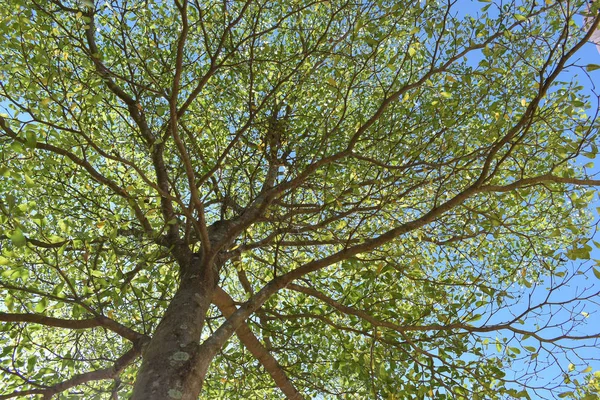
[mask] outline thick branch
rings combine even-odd
[[[252,332],[246,323],[242,323],[236,331],[236,334],[240,340],[252,354],[262,365],[288,399],[293,400],[300,400],[304,398],[296,389],[274,357],[268,351],[256,337]],[[237,309],[233,300],[222,288],[218,287],[215,292],[212,301],[221,311],[226,318],[232,315]]]
[[[5,322],[15,322],[32,323],[61,328],[78,330],[99,327],[104,327],[133,342],[137,342],[146,338],[145,336],[113,320],[106,317],[100,316],[93,318],[82,320],[74,320],[62,319],[33,314],[4,313],[0,311],[0,321]]]

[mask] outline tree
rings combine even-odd
[[[2,399],[61,396],[146,399],[245,398],[425,398],[488,399],[538,396],[585,393],[574,373],[590,373],[587,360],[600,333],[583,331],[596,293],[585,280],[600,271],[568,260],[590,259],[590,203],[600,182],[580,159],[597,156],[598,124],[586,112],[592,103],[573,76],[578,52],[598,26],[597,14],[584,32],[579,27],[584,1],[484,1],[465,16],[466,1],[228,0],[224,1],[2,1],[0,157],[1,292]],[[540,376],[550,366],[560,379],[541,384]]]

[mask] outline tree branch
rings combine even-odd
[[[74,163],[84,168],[91,177],[93,179],[112,190],[116,194],[128,200],[131,200],[130,204],[137,218],[142,225],[145,231],[150,237],[154,237],[154,232],[151,225],[140,208],[126,190],[113,181],[109,179],[96,170],[88,161],[80,158],[73,153],[64,149],[50,144],[37,142],[35,148],[48,151],[58,155],[65,156]],[[0,128],[10,136],[14,140],[22,144],[26,141],[19,137],[17,133],[9,127],[4,118],[0,116]]]
[[[103,79],[110,90],[114,94],[126,104],[129,114],[139,127],[142,136],[151,150],[151,155],[153,164],[157,178],[157,182],[162,192],[168,194],[170,191],[169,179],[163,156],[164,143],[155,143],[155,139],[147,123],[143,113],[143,109],[139,103],[111,79],[111,72],[102,62],[100,56],[100,52],[95,40],[95,34],[94,11],[91,10],[85,14],[90,20],[88,24],[88,28],[85,33],[90,54],[91,59],[97,72]],[[161,195],[161,209],[163,214],[164,222],[167,223],[175,218],[175,214],[172,201],[167,197]],[[169,233],[173,236],[177,234],[177,224],[169,224]]]
[[[83,320],[74,320],[62,319],[33,314],[5,313],[0,311],[0,321],[5,322],[15,322],[32,323],[61,328],[78,330],[99,327],[104,327],[116,333],[120,336],[134,342],[147,339],[145,335],[139,333],[109,318],[103,316],[99,316]]]
[[[600,186],[600,180],[558,177],[550,174],[546,174],[540,176],[521,179],[506,185],[484,185],[478,190],[481,192],[506,192],[525,187],[538,185],[546,183],[559,183],[576,185],[581,186]]]
[[[304,398],[293,385],[277,361],[254,335],[246,323],[242,323],[236,331],[236,334],[240,340],[251,353],[258,360],[273,379],[279,388],[289,400],[302,400]],[[237,309],[232,298],[221,288],[218,286],[212,300],[226,318],[233,314]]]
[[[0,395],[0,400],[9,399],[18,397],[22,398],[33,395],[43,395],[43,400],[49,400],[55,395],[71,388],[88,382],[101,380],[112,379],[117,376],[130,364],[136,359],[141,352],[141,346],[135,346],[118,359],[115,362],[111,367],[104,368],[76,375],[69,379],[46,388],[14,392],[7,395]]]
[[[189,27],[187,15],[187,0],[181,4],[176,0],[176,5],[180,12],[182,24],[182,29],[177,44],[177,49],[175,71],[169,103],[170,109],[170,130],[182,160],[187,178],[193,207],[190,207],[190,214],[193,213],[192,208],[196,208],[198,215],[198,222],[190,215],[190,219],[201,239],[201,244],[203,248],[203,254],[205,258],[210,251],[211,245],[207,228],[204,206],[198,195],[198,189],[195,183],[196,179],[189,155],[178,133],[178,118],[177,103],[183,66],[183,59],[185,43]]]

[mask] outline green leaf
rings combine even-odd
[[[34,355],[34,356],[29,357],[27,361],[27,370],[31,372],[32,371],[33,371],[37,360],[37,356]]]
[[[524,390],[517,392],[514,396],[518,398],[523,398],[530,399],[530,397],[527,391],[525,390]]]
[[[481,314],[477,314],[473,316],[469,321],[471,323],[478,321],[482,318],[482,315]]]
[[[376,47],[377,46],[379,42],[375,39],[370,37],[366,37],[365,40],[369,46],[374,47]]]
[[[14,246],[18,247],[22,247],[25,246],[27,241],[21,229],[17,228],[11,233],[9,237]]]
[[[21,144],[20,142],[12,142],[10,146],[11,149],[18,153],[23,154],[24,152],[24,148]]]
[[[34,311],[38,313],[42,313],[46,310],[48,302],[48,299],[44,297],[38,302],[34,310]]]
[[[24,176],[25,182],[25,186],[29,188],[34,187],[36,185],[34,180],[30,178],[26,173]]]
[[[526,21],[528,18],[526,16],[519,14],[515,14],[514,16],[517,21]]]
[[[30,148],[34,148],[36,147],[37,139],[35,132],[31,131],[28,131],[26,134],[26,147]]]
[[[568,392],[564,392],[558,395],[559,398],[565,398],[569,396],[573,396],[574,394],[574,392],[570,391]]]
[[[600,65],[596,64],[589,64],[586,66],[586,70],[589,72],[594,71],[600,69]]]
[[[600,279],[600,270],[596,269],[598,268],[593,268],[593,272],[594,276],[598,279]]]

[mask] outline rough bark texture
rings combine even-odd
[[[176,399],[187,400],[196,400],[199,395],[206,371],[202,366],[203,362],[198,360],[203,357],[199,352],[199,343],[204,322],[215,288],[215,275],[211,267],[201,267],[199,257],[193,257],[190,266],[182,277],[180,285],[165,314],[143,354],[143,361],[134,388],[132,400]]]

